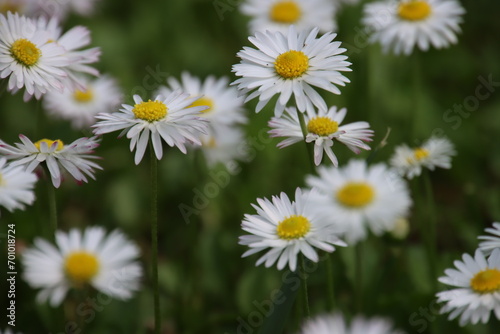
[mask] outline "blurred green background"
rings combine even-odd
[[[465,252],[473,253],[484,228],[500,218],[500,102],[499,85],[465,117],[447,119],[444,114],[474,95],[481,77],[500,83],[499,3],[483,0],[460,1],[467,11],[458,44],[443,50],[433,50],[408,57],[381,54],[380,47],[368,45],[360,23],[362,5],[344,7],[339,14],[338,40],[343,41],[354,70],[347,75],[351,81],[338,96],[323,94],[328,104],[348,108],[347,122],[368,120],[375,131],[374,147],[391,127],[388,143],[375,157],[375,162],[386,162],[396,146],[404,142],[415,146],[433,134],[444,134],[454,142],[458,151],[451,170],[438,170],[431,174],[438,215],[438,271],[439,275]],[[255,100],[245,105],[251,122],[245,127],[252,153],[246,161],[238,162],[238,173],[231,174],[220,168],[209,173],[197,152],[186,155],[169,148],[159,165],[160,279],[164,333],[258,333],[258,328],[244,329],[242,323],[252,321],[262,302],[270,299],[273,291],[281,286],[283,272],[254,266],[257,256],[240,259],[245,248],[237,244],[243,213],[255,213],[250,204],[258,197],[269,197],[283,191],[291,195],[296,187],[304,185],[304,175],[311,172],[304,144],[278,150],[275,139],[269,139],[265,131],[274,103],[255,115]],[[134,93],[148,99],[168,75],[178,77],[183,70],[203,78],[210,75],[234,77],[230,67],[239,61],[235,54],[244,46],[248,46],[247,18],[238,13],[235,0],[217,0],[230,8],[220,16],[212,0],[156,1],[102,0],[95,15],[90,18],[71,16],[64,25],[66,29],[82,24],[92,31],[93,45],[102,47],[102,59],[96,66],[101,72],[117,78],[129,104]],[[456,320],[450,322],[436,313],[434,282],[429,278],[421,236],[418,232],[416,218],[423,214],[422,193],[412,193],[417,198],[410,217],[411,231],[407,239],[371,238],[360,249],[363,259],[362,294],[356,291],[355,254],[352,248],[340,249],[330,258],[334,265],[336,308],[347,314],[381,315],[391,318],[399,328],[409,333],[497,333],[499,322],[492,318],[489,325],[459,327]],[[96,154],[104,158],[100,163],[104,170],[96,173],[97,180],[79,186],[68,180],[57,191],[60,228],[65,229],[95,225],[121,229],[141,245],[146,273],[149,265],[149,173],[148,158],[135,167],[127,138],[116,139],[116,134],[105,135]],[[20,132],[31,138],[59,138],[67,142],[91,133],[74,131],[68,123],[44,116],[39,102],[22,103],[22,95],[0,94],[0,138],[9,143],[17,142]],[[83,333],[146,333],[152,329],[153,315],[150,282],[146,274],[143,290],[128,302],[112,301],[101,304]],[[35,292],[17,276],[17,330],[24,333],[64,332],[62,309],[54,310],[34,302]],[[8,223],[16,223],[18,253],[36,237],[47,234],[48,204],[44,180],[37,183],[37,202],[25,211],[8,212],[3,209],[1,234],[5,235]],[[229,184],[218,188],[217,196],[208,196],[206,205],[186,223],[179,209],[181,203],[192,207],[197,192],[202,192],[214,182],[214,175],[228,176]],[[324,263],[320,263],[309,277],[311,312],[315,314],[326,311]],[[335,151],[342,165],[355,156],[344,147],[336,144]],[[287,324],[287,333],[296,332],[300,312],[295,308]],[[4,292],[5,280],[2,273],[0,286]],[[421,83],[415,86],[415,70]],[[361,294],[362,303],[354,302]]]

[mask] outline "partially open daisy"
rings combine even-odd
[[[274,195],[271,200],[257,198],[258,205],[251,204],[258,211],[256,215],[245,214],[241,229],[251,234],[240,236],[239,244],[251,247],[241,256],[245,257],[263,251],[267,252],[257,260],[256,265],[264,263],[267,268],[277,262],[277,268],[281,270],[288,265],[291,271],[295,271],[297,266],[297,258],[300,253],[315,263],[319,261],[318,255],[314,247],[328,252],[333,252],[336,246],[347,246],[344,242],[339,239],[337,232],[328,219],[321,210],[317,210],[311,198],[311,191],[302,192],[298,187],[295,193],[295,201],[291,201],[285,193],[281,193],[279,197]]]
[[[411,148],[405,144],[396,147],[395,152],[391,158],[390,163],[400,174],[405,176],[410,179],[421,174],[423,166],[424,167],[432,171],[436,167],[447,169],[451,168],[451,157],[456,154],[453,144],[446,138],[431,137],[419,147]]]
[[[331,0],[247,0],[241,5],[240,9],[242,13],[251,17],[249,24],[249,28],[252,34],[258,31],[279,31],[286,34],[289,26],[294,24],[298,31],[305,30],[309,30],[318,27],[321,32],[336,31],[335,12],[335,8]]]
[[[0,160],[0,205],[11,211],[15,209],[24,209],[26,205],[30,205],[35,201],[34,186],[37,180],[37,178],[35,174],[25,171],[23,167],[19,166],[15,167],[7,165],[7,161],[3,156]]]
[[[490,235],[479,236],[478,239],[483,240],[479,245],[479,249],[485,253],[486,254],[491,254],[491,252],[495,249],[500,249],[500,223],[498,222],[494,222],[493,227],[489,228],[485,228],[485,232],[492,234]]]
[[[438,302],[442,302],[447,303],[441,308],[441,313],[445,313],[450,312],[448,319],[451,320],[460,316],[459,323],[462,327],[469,323],[475,324],[479,322],[485,323],[489,322],[490,314],[493,311],[497,319],[500,319],[500,249],[495,249],[487,259],[485,257],[482,252],[478,249],[473,257],[468,254],[464,254],[461,261],[454,261],[456,269],[445,269],[445,276],[439,278],[440,282],[457,288],[437,293]]]
[[[324,151],[335,166],[338,166],[338,160],[332,149],[335,140],[344,144],[351,150],[357,154],[361,153],[361,149],[370,150],[370,147],[364,143],[372,140],[373,130],[370,131],[368,122],[356,122],[343,125],[340,125],[344,119],[347,112],[347,108],[343,108],[337,111],[337,107],[333,106],[327,111],[320,110],[311,114],[304,116],[305,124],[307,128],[307,134],[304,139],[299,118],[295,108],[291,107],[287,108],[285,113],[280,117],[273,117],[269,122],[270,129],[269,134],[273,137],[284,137],[288,138],[280,142],[277,146],[280,148],[286,147],[303,140],[309,143],[314,141],[314,162],[317,166],[321,163]]]
[[[339,72],[352,71],[349,67],[350,63],[346,61],[347,56],[341,54],[347,50],[340,47],[341,42],[333,42],[337,34],[327,33],[317,39],[318,28],[308,31],[297,32],[294,26],[290,26],[286,35],[279,32],[256,32],[254,37],[249,37],[250,42],[254,44],[258,49],[246,47],[236,55],[241,58],[241,63],[233,65],[233,72],[240,78],[233,82],[244,94],[253,91],[247,98],[245,102],[257,97],[259,101],[256,108],[256,112],[260,111],[270,100],[274,95],[279,95],[275,108],[275,115],[279,117],[282,113],[292,95],[294,94],[296,105],[302,113],[306,110],[310,113],[314,112],[313,105],[322,111],[327,109],[325,101],[313,87],[318,87],[335,94],[341,94],[338,86],[342,86],[351,81]]]
[[[202,114],[200,116],[206,117],[209,121],[211,125],[223,124],[228,125],[247,122],[247,118],[243,111],[243,105],[244,97],[238,96],[238,92],[235,87],[230,87],[228,78],[223,77],[218,79],[213,76],[207,77],[204,81],[183,71],[180,81],[172,77],[167,79],[168,86],[163,86],[158,89],[158,95],[167,96],[176,90],[180,90],[184,92],[189,93],[191,97],[200,97],[191,106],[207,106],[207,109],[201,110]]]
[[[133,96],[135,106],[123,104],[121,110],[110,114],[100,113],[95,117],[99,120],[94,126],[94,133],[99,135],[120,130],[130,139],[130,151],[136,150],[134,163],[138,165],[143,158],[150,136],[157,160],[163,157],[162,138],[170,147],[177,146],[183,153],[187,153],[185,144],[189,142],[201,146],[200,135],[207,132],[207,119],[200,117],[200,112],[207,109],[207,106],[192,106],[200,97],[189,98],[189,94],[177,90],[165,97],[159,95],[153,100],[144,101],[137,95]]]
[[[46,94],[43,99],[43,106],[48,113],[56,117],[70,121],[72,125],[75,129],[84,129],[95,123],[95,116],[99,113],[108,113],[118,107],[122,99],[122,94],[115,80],[106,75],[93,80],[87,79],[80,79],[79,81],[84,83],[84,89],[65,89],[63,92],[51,91]]]
[[[460,32],[459,24],[463,21],[461,16],[466,12],[457,0],[403,0],[399,1],[386,0],[365,4],[363,22],[371,33],[370,42],[380,42],[384,52],[391,50],[396,54],[411,54],[415,46],[425,52],[432,46],[438,49],[446,47],[457,42],[456,33]]]
[[[99,146],[98,141],[96,137],[88,138],[80,138],[69,144],[64,144],[62,140],[41,139],[34,143],[24,135],[19,135],[21,142],[12,146],[0,141],[0,154],[4,154],[7,159],[12,160],[11,166],[23,166],[27,172],[32,172],[40,164],[45,162],[55,188],[60,186],[63,176],[60,169],[66,170],[76,181],[83,182],[88,182],[87,176],[95,180],[94,169],[102,169],[101,167],[89,159],[99,159],[93,154],[95,148]]]
[[[386,165],[380,163],[369,167],[364,160],[351,160],[347,165],[341,168],[321,166],[317,169],[319,176],[307,176],[306,181],[307,185],[318,190],[313,197],[314,202],[331,218],[335,226],[342,232],[349,244],[353,244],[366,239],[368,230],[372,231],[376,236],[393,229],[398,218],[406,216],[411,203],[409,192],[405,183],[397,174],[388,169]]]
[[[391,321],[381,317],[366,318],[362,316],[355,316],[348,325],[347,321],[341,313],[335,313],[333,314],[322,314],[308,320],[303,324],[299,333],[302,334],[380,334],[402,334],[402,332],[394,329]]]
[[[136,260],[140,255],[139,248],[126,237],[122,232],[115,230],[107,235],[104,229],[100,227],[88,227],[82,232],[76,229],[72,229],[67,233],[60,231],[56,232],[55,246],[41,238],[36,238],[33,246],[24,251],[21,258],[24,269],[23,279],[33,288],[41,289],[37,296],[37,301],[41,303],[49,301],[50,305],[56,307],[63,301],[68,291],[73,288],[80,289],[90,286],[114,298],[125,300],[131,298],[134,292],[139,289],[139,281],[142,276],[142,267]]]
[[[44,94],[51,90],[63,91],[67,74],[64,69],[69,65],[69,60],[63,47],[54,43],[49,43],[49,37],[46,31],[37,27],[31,19],[8,12],[7,15],[0,14],[0,79],[8,78],[7,90],[14,93],[25,87],[24,99],[29,100],[33,95],[38,99]]]

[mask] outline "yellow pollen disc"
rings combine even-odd
[[[333,134],[338,131],[338,122],[334,121],[327,117],[314,117],[308,122],[307,127],[308,132],[313,133],[320,136],[327,136]]]
[[[288,240],[297,239],[305,236],[310,230],[311,225],[309,221],[306,217],[299,215],[292,215],[279,223],[276,229],[278,236],[282,239]]]
[[[77,89],[77,90],[74,91],[73,96],[74,100],[81,103],[85,103],[91,101],[93,98],[93,93],[91,89],[86,89],[88,90],[82,91]]]
[[[338,201],[343,205],[347,207],[356,208],[364,207],[373,201],[375,194],[374,189],[369,184],[362,182],[349,182],[339,190],[336,195]]]
[[[500,291],[500,270],[496,269],[487,269],[478,273],[471,279],[470,284],[473,291],[480,293],[489,293],[497,291]]]
[[[3,179],[3,177],[1,173],[0,174],[0,186],[3,186],[5,183]]]
[[[203,142],[203,146],[210,148],[215,148],[217,147],[217,143],[214,137],[212,135],[209,140],[205,142]]]
[[[78,251],[69,254],[66,258],[64,263],[64,267],[66,275],[75,283],[80,285],[81,284],[87,283],[98,273],[100,264],[96,256],[90,253],[83,251]]]
[[[271,20],[279,23],[290,24],[294,23],[298,21],[301,15],[301,10],[299,6],[293,1],[282,1],[275,3],[271,9],[270,14],[270,18]]]
[[[414,158],[418,161],[419,161],[429,156],[429,151],[425,149],[421,148],[418,148],[414,150]]]
[[[157,121],[163,119],[167,114],[168,107],[162,102],[157,100],[153,101],[149,100],[149,101],[134,105],[133,114],[138,118],[146,121],[151,122]]]
[[[35,44],[28,40],[23,38],[24,39],[19,39],[14,42],[11,47],[10,50],[12,57],[19,63],[23,65],[28,67],[36,64],[41,56],[41,50],[37,48]]]
[[[59,151],[63,149],[64,145],[64,143],[60,140],[58,139],[54,140],[46,139],[42,139],[34,143],[35,147],[39,150],[40,150],[41,143],[44,142],[48,144],[46,145],[50,148],[53,144],[55,142],[57,142],[57,146],[56,151]]]
[[[279,55],[276,59],[274,66],[277,74],[286,79],[291,79],[296,78],[302,76],[306,72],[309,67],[308,57],[302,52],[294,50],[290,50]]]
[[[210,107],[209,108],[201,111],[203,113],[207,113],[211,111],[212,111],[214,104],[212,99],[206,97],[202,97],[190,105],[189,107],[206,106]]]
[[[432,9],[427,1],[419,0],[414,0],[406,2],[400,2],[398,9],[398,13],[399,17],[405,20],[412,21],[418,21],[423,20],[428,17],[431,13]]]

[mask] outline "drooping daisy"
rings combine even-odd
[[[178,90],[165,97],[158,95],[154,101],[144,101],[137,95],[133,96],[135,106],[123,104],[119,112],[108,114],[101,113],[95,117],[100,120],[94,125],[94,133],[99,135],[120,130],[130,139],[130,150],[133,151],[136,147],[135,164],[139,164],[143,157],[150,136],[157,159],[161,159],[163,155],[162,138],[170,147],[177,146],[183,153],[187,153],[185,144],[189,142],[201,146],[200,135],[206,132],[207,122],[205,118],[200,117],[200,111],[207,110],[208,106],[190,106],[201,97],[189,98],[189,94]]]
[[[328,252],[333,252],[336,246],[346,246],[346,244],[338,238],[337,232],[328,219],[321,210],[317,210],[312,201],[311,191],[302,192],[298,187],[295,193],[295,201],[291,201],[285,193],[281,193],[279,197],[274,195],[271,200],[257,198],[258,205],[251,204],[258,211],[256,215],[245,214],[241,229],[251,234],[240,236],[239,244],[251,247],[241,257],[245,257],[263,251],[267,252],[257,260],[256,265],[264,263],[267,268],[277,262],[277,268],[281,270],[288,265],[291,271],[296,271],[298,254],[301,253],[313,262],[318,262],[318,255],[314,248],[318,248]]]
[[[7,90],[14,93],[25,87],[24,100],[29,100],[33,95],[38,99],[44,94],[51,90],[63,91],[67,74],[64,69],[69,63],[65,48],[55,43],[49,43],[49,37],[46,31],[38,28],[31,19],[8,12],[6,16],[0,13],[0,79],[8,78]]]
[[[292,95],[294,94],[296,105],[301,112],[313,112],[313,105],[322,111],[327,109],[325,101],[315,90],[313,86],[321,88],[335,94],[341,94],[338,86],[342,86],[351,81],[339,72],[352,71],[349,67],[350,63],[346,61],[347,56],[339,55],[347,50],[340,47],[341,42],[333,42],[337,34],[327,33],[317,39],[318,28],[308,31],[297,32],[294,26],[290,26],[286,35],[279,32],[256,32],[254,37],[249,37],[250,42],[254,44],[258,49],[246,47],[237,54],[241,59],[241,63],[233,65],[233,72],[240,78],[233,82],[244,93],[253,92],[246,98],[246,102],[256,97],[260,98],[255,111],[259,112],[277,93],[279,95],[275,108],[275,115],[279,117],[282,113]]]
[[[88,227],[82,232],[76,229],[72,229],[67,233],[60,231],[56,232],[55,246],[41,238],[35,238],[34,246],[24,251],[21,259],[24,270],[23,278],[32,288],[41,289],[37,296],[37,301],[41,303],[48,301],[52,307],[58,306],[64,299],[68,291],[72,288],[79,289],[90,286],[114,298],[125,300],[131,298],[134,292],[139,289],[139,281],[142,276],[142,267],[136,260],[140,255],[139,248],[126,237],[122,232],[115,230],[107,235],[104,229],[100,227]]]
[[[379,317],[366,318],[362,316],[355,316],[352,320],[349,326],[344,316],[340,313],[335,313],[333,314],[323,314],[307,320],[301,327],[300,334],[382,334],[401,334],[402,332],[394,329],[392,322],[385,318]]]
[[[202,145],[199,147],[203,153],[209,169],[220,163],[225,164],[235,160],[241,160],[246,157],[248,148],[245,145],[244,132],[239,127],[233,126],[220,125],[215,127],[211,127],[207,135],[202,135],[201,139]]]
[[[461,16],[466,12],[457,0],[403,0],[399,1],[386,0],[377,2],[365,4],[363,22],[371,33],[370,42],[380,42],[385,53],[391,50],[396,54],[410,55],[416,46],[422,51],[426,51],[432,46],[438,49],[446,47],[457,42],[456,33],[460,32],[459,24],[463,21]]]
[[[357,154],[361,153],[361,149],[370,150],[370,147],[363,142],[370,141],[374,130],[370,130],[368,122],[355,122],[340,126],[346,115],[348,109],[344,108],[337,111],[337,107],[333,106],[327,111],[320,110],[311,114],[304,116],[305,123],[307,128],[306,143],[314,142],[314,162],[317,166],[321,163],[324,151],[335,166],[338,166],[338,160],[333,152],[332,147],[334,143],[334,139],[344,144],[351,150]],[[274,117],[270,120],[269,125],[272,129],[269,133],[271,137],[288,137],[277,145],[280,148],[286,147],[303,140],[304,138],[301,127],[299,117],[294,106],[286,109],[285,114],[280,117]]]
[[[348,243],[353,244],[365,239],[369,230],[378,235],[393,229],[398,218],[405,217],[412,202],[406,184],[400,176],[388,169],[385,164],[378,164],[371,166],[367,166],[366,162],[361,160],[350,160],[347,165],[341,168],[321,166],[317,169],[319,176],[307,176],[306,181],[308,186],[316,188],[318,192],[313,196],[316,203],[332,220],[335,226],[343,232]]]
[[[75,27],[63,34],[58,20],[54,17],[48,20],[41,16],[36,22],[38,29],[46,31],[50,42],[62,46],[66,51],[65,55],[69,61],[69,65],[63,68],[67,75],[68,79],[66,83],[67,88],[85,90],[85,80],[82,79],[82,73],[98,76],[100,72],[88,65],[97,62],[101,54],[100,48],[96,47],[82,50],[80,49],[87,46],[91,43],[90,32],[86,27],[80,26]]]
[[[167,96],[177,89],[190,94],[193,97],[201,97],[191,105],[194,106],[208,106],[209,108],[201,111],[201,116],[205,117],[209,120],[210,124],[223,124],[228,125],[247,122],[247,118],[243,112],[243,104],[244,98],[239,96],[236,88],[229,86],[229,79],[225,77],[217,79],[216,77],[212,76],[207,77],[204,81],[183,71],[180,81],[172,77],[167,79],[168,86],[163,86],[159,88],[157,95]]]
[[[469,323],[475,324],[479,322],[486,323],[489,321],[490,313],[493,311],[497,319],[500,319],[500,249],[495,249],[487,259],[485,257],[482,252],[478,249],[473,257],[468,254],[464,254],[461,261],[454,261],[456,269],[445,269],[445,276],[439,278],[439,282],[455,287],[453,289],[436,293],[439,303],[445,302],[446,304],[441,308],[441,313],[445,313],[450,312],[448,319],[452,320],[460,316],[459,323],[462,327]]]
[[[16,143],[14,147],[0,140],[0,154],[4,154],[7,159],[12,160],[11,166],[23,166],[27,172],[32,172],[40,163],[45,162],[55,188],[60,186],[63,176],[60,169],[66,170],[76,181],[83,182],[88,182],[87,176],[95,180],[94,169],[102,169],[101,167],[89,159],[99,159],[93,154],[95,148],[99,146],[98,141],[96,137],[88,138],[80,138],[71,143],[66,145],[59,139],[54,140],[46,139],[42,139],[34,143],[30,139],[23,135],[18,135],[22,143]]]
[[[409,178],[410,179],[421,174],[423,167],[427,168],[432,171],[436,167],[447,169],[451,168],[451,156],[456,154],[453,144],[446,138],[431,137],[419,147],[415,148],[409,148],[406,144],[396,147],[395,152],[391,158],[390,163],[400,174]]]
[[[279,31],[286,34],[290,25],[294,24],[298,31],[310,30],[317,26],[321,32],[336,31],[335,12],[335,8],[332,1],[328,0],[246,0],[240,8],[242,13],[252,18],[249,24],[249,28],[252,34],[258,31]]]
[[[479,249],[485,253],[486,254],[491,254],[491,252],[495,249],[500,249],[500,223],[498,222],[494,222],[492,228],[486,228],[485,231],[493,235],[491,235],[479,236],[478,239],[483,240],[479,245]]]
[[[75,129],[81,129],[86,128],[95,123],[95,116],[99,113],[108,113],[118,107],[122,99],[122,94],[115,80],[107,76],[102,76],[94,80],[86,79],[82,79],[85,83],[85,89],[65,89],[62,93],[54,91],[49,92],[44,96],[43,103],[45,109],[52,115],[70,121]]]
[[[7,160],[3,156],[0,160],[0,205],[4,207],[11,212],[15,209],[24,209],[26,205],[30,205],[35,201],[34,186],[37,180],[36,174],[24,171],[24,168],[20,166],[16,167],[9,166],[6,164]]]

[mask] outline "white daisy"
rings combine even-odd
[[[45,17],[50,18],[54,17],[61,21],[67,18],[70,13],[75,13],[84,16],[89,16],[95,12],[96,3],[100,0],[54,0],[50,1],[46,0],[21,0],[27,4],[23,13],[32,17]]]
[[[130,150],[133,151],[136,147],[135,164],[139,164],[145,152],[150,136],[157,159],[161,159],[163,154],[162,139],[171,147],[176,146],[184,153],[186,153],[185,143],[190,142],[201,146],[200,135],[206,132],[207,120],[199,116],[201,111],[207,109],[207,106],[191,106],[200,97],[188,98],[189,94],[176,91],[164,98],[159,94],[154,101],[145,102],[137,95],[133,95],[135,106],[123,104],[119,112],[108,114],[101,113],[95,117],[100,120],[94,125],[94,133],[99,135],[120,130],[130,139]]]
[[[364,8],[364,16],[363,21],[371,35],[370,42],[380,42],[385,53],[391,50],[396,54],[411,54],[416,45],[420,50],[427,51],[431,45],[438,49],[446,47],[457,42],[456,33],[460,32],[459,24],[462,20],[461,16],[466,12],[457,0],[403,0],[399,1],[385,0],[366,4]]]
[[[207,77],[203,82],[198,78],[193,76],[184,71],[181,76],[181,82],[172,77],[167,79],[168,87],[164,86],[160,87],[157,93],[158,95],[167,96],[177,89],[190,94],[193,97],[200,97],[191,106],[208,106],[209,108],[202,111],[202,116],[207,118],[211,124],[224,124],[229,125],[237,123],[247,123],[247,118],[243,112],[243,97],[238,96],[238,91],[233,87],[229,87],[229,79],[225,77],[218,79],[213,76]]]
[[[327,111],[320,110],[311,114],[304,116],[305,123],[307,130],[305,141],[309,143],[314,141],[314,162],[317,166],[321,163],[324,151],[335,166],[338,166],[338,160],[333,152],[332,147],[334,143],[334,139],[344,144],[351,150],[357,154],[361,153],[361,149],[370,150],[370,147],[362,141],[372,141],[373,130],[370,131],[368,122],[355,122],[340,126],[346,115],[348,109],[344,108],[337,111],[337,107],[333,106]],[[288,137],[277,145],[280,148],[287,147],[304,139],[298,114],[294,106],[286,109],[285,114],[280,117],[273,117],[269,122],[269,126],[273,129],[269,131],[270,137]]]
[[[241,5],[240,9],[242,13],[252,18],[249,23],[249,28],[252,34],[258,31],[279,31],[286,34],[290,25],[294,24],[298,31],[309,30],[318,27],[321,32],[335,31],[337,27],[335,20],[335,8],[332,1],[328,0],[247,0]]]
[[[30,205],[35,201],[34,188],[37,178],[35,174],[29,172],[25,172],[23,167],[20,166],[16,167],[6,165],[7,160],[3,156],[0,160],[0,205],[11,211],[15,209],[24,209],[26,205]]]
[[[257,212],[257,216],[246,214],[242,223],[242,229],[250,234],[239,237],[239,244],[251,247],[241,257],[245,257],[266,250],[268,251],[257,260],[256,265],[264,263],[266,267],[271,267],[277,260],[277,269],[282,270],[287,264],[292,272],[296,270],[298,253],[301,253],[313,262],[318,262],[318,255],[313,247],[329,252],[334,252],[335,246],[346,246],[346,244],[338,238],[337,233],[321,210],[317,210],[312,201],[311,191],[303,192],[297,187],[295,194],[295,201],[291,202],[286,193],[281,193],[279,197],[273,196],[271,200],[257,198],[258,205],[251,204]]]
[[[366,318],[362,316],[355,316],[349,326],[342,313],[335,313],[333,314],[323,314],[307,320],[301,327],[300,334],[369,334],[400,334],[400,331],[394,330],[393,325],[390,320],[380,317]]]
[[[316,39],[319,30],[316,28],[311,31],[297,33],[294,26],[290,26],[286,35],[279,32],[256,32],[254,37],[248,38],[258,49],[246,47],[237,54],[241,59],[240,64],[233,65],[233,71],[237,76],[242,77],[233,82],[244,94],[256,89],[247,97],[245,102],[259,96],[256,112],[260,111],[274,95],[278,94],[275,110],[275,115],[280,116],[292,95],[295,96],[296,105],[301,112],[307,111],[312,114],[314,105],[321,110],[327,110],[326,102],[311,86],[315,86],[336,94],[340,94],[339,86],[344,86],[349,80],[339,72],[351,71],[349,67],[350,63],[346,61],[347,56],[339,55],[347,50],[340,47],[341,42],[332,42],[337,34],[327,33]]]
[[[91,41],[90,32],[86,27],[80,26],[75,27],[63,34],[58,20],[54,17],[48,20],[41,16],[36,22],[38,29],[47,31],[50,41],[55,44],[63,47],[66,51],[65,55],[69,61],[69,65],[63,68],[68,77],[65,85],[75,89],[83,90],[85,87],[85,83],[80,74],[83,73],[98,76],[100,72],[87,64],[98,62],[101,53],[100,48],[96,47],[83,50],[78,50],[89,45]]]
[[[337,228],[343,232],[348,243],[353,244],[366,239],[368,230],[372,231],[376,236],[393,229],[398,218],[406,216],[411,203],[408,189],[406,184],[398,174],[389,170],[385,164],[378,164],[371,166],[367,166],[366,162],[361,160],[351,160],[347,165],[341,168],[321,166],[317,169],[319,176],[307,176],[306,181],[307,185],[316,188],[319,192],[313,197],[316,204],[330,217]]]
[[[139,281],[142,276],[142,268],[136,260],[140,256],[139,248],[126,237],[123,233],[115,230],[108,235],[102,227],[88,227],[82,232],[76,229],[72,229],[67,233],[60,231],[56,232],[55,246],[39,237],[35,239],[34,246],[24,251],[21,259],[24,270],[23,278],[33,288],[41,289],[37,296],[37,301],[41,303],[49,301],[50,305],[56,307],[63,301],[69,289],[74,288],[81,289],[88,285],[112,297],[123,300],[131,298],[134,292],[139,289]]]
[[[493,228],[486,228],[485,231],[493,235],[479,236],[478,239],[483,240],[479,245],[479,249],[485,253],[486,254],[491,254],[491,252],[495,249],[500,249],[500,223],[498,222],[494,222],[493,224]]]
[[[107,113],[117,108],[122,100],[122,94],[115,80],[107,76],[102,76],[94,80],[86,79],[82,79],[85,83],[85,89],[74,89],[76,90],[65,89],[63,93],[54,91],[49,92],[44,96],[43,103],[45,109],[52,115],[70,121],[75,129],[83,129],[95,123],[95,116],[99,113]]]
[[[464,254],[461,261],[454,261],[455,269],[445,269],[445,276],[439,278],[439,282],[458,288],[440,292],[436,294],[439,303],[445,302],[446,304],[441,308],[441,313],[445,313],[450,312],[448,319],[451,320],[460,316],[459,325],[464,326],[469,323],[476,324],[480,321],[486,324],[489,320],[491,311],[495,313],[496,318],[500,320],[500,249],[495,249],[487,259],[479,249],[475,253],[474,258],[468,254]]]
[[[204,155],[206,161],[209,168],[211,168],[220,163],[225,165],[230,162],[236,160],[242,160],[246,157],[248,149],[245,144],[244,132],[238,127],[232,126],[220,125],[215,127],[211,127],[209,133],[206,135],[202,135],[201,140],[202,144],[200,147]]]
[[[87,176],[95,180],[94,169],[103,169],[98,165],[88,159],[98,159],[98,157],[93,155],[95,148],[99,146],[98,141],[96,137],[88,138],[80,138],[71,143],[66,145],[60,140],[42,139],[34,143],[24,135],[19,136],[22,143],[16,143],[14,147],[0,140],[0,154],[4,154],[7,159],[12,160],[11,166],[23,166],[27,172],[32,172],[40,163],[45,162],[51,176],[54,187],[59,188],[63,176],[60,169],[66,170],[76,181],[83,182],[88,182]]]
[[[47,32],[38,28],[31,19],[8,12],[7,17],[0,13],[0,78],[8,78],[7,90],[14,93],[25,87],[24,100],[29,100],[33,95],[38,99],[49,90],[63,91],[67,74],[64,69],[69,65],[69,60],[66,55],[66,50],[61,46],[55,43],[49,43],[49,37]]]
[[[20,332],[15,332],[15,333],[9,328],[5,329],[4,331],[0,331],[0,334],[23,334]]]
[[[451,168],[451,156],[456,154],[453,144],[446,138],[431,137],[419,147],[415,148],[409,148],[406,144],[396,147],[395,152],[391,158],[390,163],[400,174],[409,178],[410,179],[421,174],[423,167],[427,168],[432,171],[436,167],[447,169]]]

